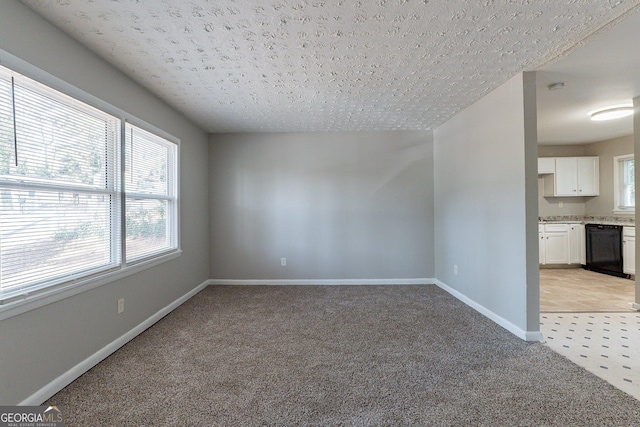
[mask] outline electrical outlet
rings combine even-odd
[[[117,304],[117,313],[119,314],[123,313],[125,308],[124,303],[125,302],[124,298],[119,298]]]
[[[458,266],[456,265],[453,266],[453,271],[454,275],[457,275],[458,273]]]
[[[282,257],[281,260],[281,266],[286,266],[286,257]]]

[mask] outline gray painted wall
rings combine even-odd
[[[535,74],[525,73],[516,76],[434,130],[435,184],[435,235],[436,277],[442,282],[516,327],[534,337],[539,330],[539,299],[537,237],[537,146],[535,104]],[[454,265],[458,265],[458,274],[454,274]]]
[[[181,232],[183,255],[177,259],[129,277],[0,322],[0,404],[17,404],[57,377],[139,324],[150,316],[196,287],[208,278],[208,193],[207,135],[158,99],[16,1],[3,0],[0,16],[0,49],[13,55],[55,76],[136,116],[181,139]],[[126,312],[116,316],[117,298],[126,298]]]
[[[210,203],[211,247],[210,278],[217,279],[381,279],[429,278],[434,276],[433,223],[433,169],[432,134],[428,132],[355,132],[320,133],[226,134],[210,135]],[[281,257],[287,257],[287,267],[280,266]]]
[[[539,145],[538,150],[538,157],[569,157],[584,156],[584,145]]]

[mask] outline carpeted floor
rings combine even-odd
[[[435,286],[318,286],[228,287],[208,287],[186,303],[50,399],[46,404],[63,406],[68,426],[171,425],[208,426],[372,425],[489,426],[628,426],[640,423],[640,402],[538,343],[523,342]]]

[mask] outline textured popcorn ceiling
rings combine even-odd
[[[219,0],[21,0],[27,5],[94,51],[210,132],[429,129],[437,126],[521,70],[533,70],[559,56],[585,38],[639,4],[640,0],[308,0]]]

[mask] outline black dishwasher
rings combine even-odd
[[[586,264],[585,268],[589,270],[619,277],[628,277],[623,272],[622,243],[622,225],[585,224],[586,250]]]

